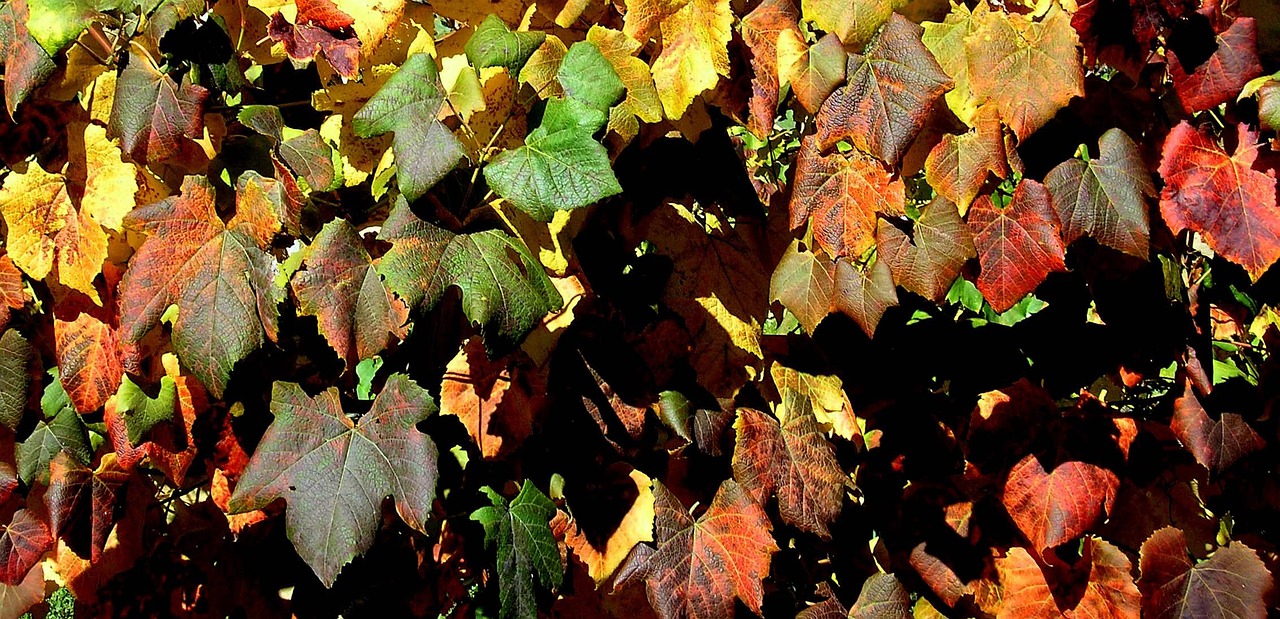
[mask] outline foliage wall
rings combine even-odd
[[[0,5],[5,111],[0,123],[0,217],[0,616],[364,617],[696,617],[1265,617],[1277,601],[1272,572],[1280,559],[1276,345],[1280,345],[1280,219],[1275,171],[1280,158],[1280,13],[1261,0],[597,0],[9,0]]]

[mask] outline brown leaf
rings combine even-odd
[[[764,0],[741,20],[741,34],[751,53],[752,79],[752,94],[749,104],[750,114],[748,127],[757,137],[764,139],[770,134],[779,100],[780,76],[778,41],[785,31],[794,36],[799,35],[798,21],[799,12],[791,0]]]
[[[468,340],[446,367],[440,394],[440,411],[442,415],[455,415],[462,422],[484,458],[495,458],[512,452],[531,434],[534,413],[543,405],[542,396],[545,386],[529,382],[532,377],[536,382],[537,375],[519,353],[491,360],[487,356],[482,338],[475,337]]]
[[[967,261],[977,256],[971,230],[961,218],[954,203],[942,197],[937,197],[929,204],[921,208],[919,218],[914,221],[909,235],[887,220],[879,220],[877,232],[879,258],[887,263],[897,284],[934,302],[941,301]]]
[[[997,207],[990,196],[982,196],[974,204],[968,218],[981,266],[977,287],[996,312],[1004,312],[1018,303],[1021,298],[1030,293],[1052,272],[1065,271],[1065,248],[1058,234],[1058,226],[1048,190],[1035,180],[1024,179],[1017,187],[1007,207]]]
[[[802,140],[796,163],[796,173],[790,209],[790,224],[793,230],[800,230],[807,221],[812,221],[815,243],[831,256],[860,258],[875,242],[876,214],[899,215],[904,213],[905,189],[901,179],[895,178],[880,162],[856,149],[846,154],[834,152],[823,156],[816,136],[807,136]]]
[[[1219,420],[1213,420],[1200,403],[1189,381],[1185,385],[1182,395],[1175,400],[1171,429],[1180,442],[1193,454],[1198,462],[1212,473],[1220,473],[1245,456],[1266,447],[1266,443],[1238,413],[1222,412]]]
[[[835,457],[834,449],[824,436],[806,400],[791,390],[786,395],[803,404],[799,406],[780,405],[779,410],[788,412],[781,421],[757,410],[745,408],[739,409],[736,424],[736,445],[732,461],[735,479],[763,505],[771,495],[777,494],[780,513],[784,521],[826,539],[830,537],[829,525],[841,512],[845,477]]]
[[[1220,548],[1207,560],[1196,564],[1188,557],[1185,537],[1179,528],[1167,527],[1152,534],[1141,547],[1139,586],[1142,592],[1144,615],[1160,619],[1175,617],[1217,617],[1262,618],[1267,615],[1266,599],[1273,587],[1272,576],[1254,550],[1237,541]]]

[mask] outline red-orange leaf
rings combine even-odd
[[[1272,576],[1255,551],[1238,541],[1220,548],[1207,560],[1197,564],[1188,556],[1185,536],[1180,529],[1167,527],[1156,532],[1142,544],[1140,555],[1140,578],[1138,583],[1143,595],[1143,614],[1157,619],[1207,617],[1264,618],[1267,614],[1266,598],[1273,586]]]
[[[1024,548],[1016,547],[1011,549],[1005,558],[996,560],[996,566],[1005,596],[997,617],[1001,619],[1046,618],[1065,617],[1069,619],[1103,618],[1112,619],[1138,619],[1140,612],[1140,594],[1131,574],[1131,562],[1119,549],[1104,540],[1090,536],[1084,540],[1080,560],[1090,567],[1083,594],[1073,608],[1062,609],[1041,566]]]
[[[878,253],[881,260],[887,263],[897,284],[932,301],[939,302],[945,295],[967,260],[976,256],[972,233],[960,216],[955,204],[940,196],[921,209],[919,218],[912,223],[912,230],[909,235],[887,220],[881,220],[877,231]]]
[[[7,254],[0,254],[0,330],[7,326],[10,316],[11,310],[23,309],[29,298],[23,282],[21,273]]]
[[[762,579],[768,575],[771,557],[778,549],[771,535],[772,526],[765,512],[737,482],[729,480],[722,483],[707,511],[697,521],[671,492],[659,482],[654,483],[657,549],[645,564],[647,595],[651,605],[664,618],[712,619],[733,616],[735,595],[749,609],[759,614],[763,600]]]
[[[1037,287],[1050,272],[1065,271],[1065,248],[1059,236],[1056,218],[1047,189],[1036,181],[1024,179],[1017,187],[1008,205],[1003,208],[997,207],[990,196],[981,196],[970,210],[968,222],[972,229],[981,269],[976,285],[996,312],[1004,312]]]
[[[272,16],[268,29],[271,39],[282,43],[287,54],[294,60],[309,61],[317,55],[324,55],[336,72],[348,79],[358,78],[360,43],[352,26],[354,22],[352,17],[343,12],[330,0],[297,0],[297,13],[295,24],[291,24],[278,12]]]
[[[0,536],[0,583],[15,585],[21,582],[28,572],[53,545],[53,540],[47,525],[27,509],[21,509],[14,514],[11,521]]]
[[[778,420],[762,412],[747,408],[739,409],[736,424],[736,445],[732,461],[735,479],[763,505],[772,494],[777,494],[780,513],[784,521],[826,539],[830,537],[828,526],[841,512],[844,475],[835,457],[834,451],[813,415],[807,399],[790,392],[790,396],[802,405],[793,407],[779,406],[779,411],[791,411],[784,419]]]
[[[80,413],[90,413],[101,407],[120,385],[123,374],[123,364],[120,346],[114,328],[88,312],[81,312],[73,321],[54,320],[54,330],[60,374],[59,378],[72,402]]]
[[[1190,112],[1197,112],[1209,109],[1235,98],[1249,81],[1263,72],[1256,50],[1257,28],[1254,18],[1244,17],[1235,19],[1228,29],[1215,37],[1216,49],[1208,59],[1188,74],[1175,51],[1169,53],[1169,70],[1176,91],[1185,108]]]
[[[892,215],[904,214],[905,190],[901,179],[895,178],[879,161],[855,149],[846,154],[835,152],[823,155],[814,136],[808,136],[802,140],[796,164],[796,173],[790,209],[792,229],[799,229],[811,218],[816,244],[834,257],[847,256],[858,258],[875,243],[876,212]]]
[[[1155,189],[1149,173],[1140,156],[1137,145],[1121,130],[1112,128],[1099,138],[1099,156],[1088,161],[1072,158],[1056,166],[1045,179],[1062,227],[1062,241],[1068,245],[1086,234],[1100,243],[1143,259],[1147,259],[1150,230],[1147,197],[1155,195]]]
[[[447,365],[440,389],[440,415],[456,415],[464,426],[484,458],[494,458],[511,453],[532,433],[534,413],[544,405],[545,385],[531,381],[531,362],[519,351],[497,359],[489,360],[482,338],[470,338]]]
[[[795,35],[799,34],[798,22],[799,12],[791,0],[764,0],[741,20],[742,36],[751,52],[752,80],[752,94],[749,104],[750,114],[748,128],[757,136],[763,139],[771,132],[778,101],[780,86],[777,44],[782,31],[788,31]]]
[[[1053,548],[1076,538],[1089,529],[1113,505],[1120,482],[1115,473],[1092,464],[1078,461],[1062,462],[1047,473],[1035,455],[1028,455],[1010,470],[1003,492],[1003,503],[1011,517],[1029,541],[1040,551]]]
[[[988,179],[990,173],[999,178],[1006,178],[1010,173],[1000,121],[991,112],[980,112],[974,119],[974,128],[962,135],[946,134],[930,152],[924,165],[927,181],[940,194],[958,205],[962,215],[967,210]]]
[[[1277,208],[1275,170],[1259,171],[1252,167],[1258,155],[1257,134],[1243,124],[1238,125],[1238,143],[1234,154],[1230,155],[1206,132],[1196,130],[1184,120],[1171,131],[1164,144],[1159,172],[1165,184],[1161,194],[1160,208],[1164,219],[1175,233],[1187,229],[1201,233],[1209,246],[1225,258],[1244,267],[1255,281],[1280,257],[1280,213]]]
[[[923,125],[932,106],[954,84],[921,41],[923,29],[895,12],[862,56],[850,53],[846,70],[848,83],[834,92],[822,106],[816,118],[817,134],[821,150],[827,150],[843,139],[850,139],[854,145],[892,165],[899,160]]]
[[[1200,404],[1188,380],[1181,397],[1175,400],[1171,428],[1177,438],[1195,457],[1197,461],[1212,473],[1220,473],[1241,458],[1255,451],[1265,448],[1266,444],[1238,413],[1222,412],[1220,420],[1214,421]]]

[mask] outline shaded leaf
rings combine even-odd
[[[858,598],[849,610],[848,617],[852,619],[904,619],[912,617],[910,596],[908,592],[893,574],[885,573],[877,573],[870,576],[863,584]]]
[[[116,509],[123,497],[123,490],[130,477],[117,466],[113,453],[103,457],[98,468],[94,471],[63,452],[52,460],[49,489],[44,498],[50,515],[52,535],[71,544],[73,548],[87,541],[90,561],[96,561],[103,553],[107,538],[116,519]]]
[[[492,504],[473,511],[470,518],[482,524],[485,531],[485,545],[497,545],[497,567],[502,617],[534,617],[538,616],[534,578],[545,588],[556,590],[562,582],[564,569],[558,547],[549,525],[556,512],[555,505],[529,481],[525,480],[518,495],[508,503],[501,495],[487,487],[481,488]]]
[[[1028,455],[1010,470],[1004,487],[1002,501],[1012,519],[1037,551],[1045,551],[1075,539],[1086,531],[1112,508],[1119,485],[1119,480],[1115,473],[1092,464],[1076,461],[1058,463],[1050,472],[1044,469],[1036,455]]]
[[[3,56],[4,74],[4,89],[6,108],[10,116],[14,115],[19,105],[38,87],[50,78],[57,68],[49,53],[41,47],[28,29],[29,13],[27,0],[12,0],[0,8],[0,52]]]
[[[21,310],[30,299],[23,281],[21,272],[14,264],[11,258],[6,254],[1,254],[0,259],[0,330],[8,325],[12,310]]]
[[[1005,596],[997,616],[1002,618],[1043,617],[1064,617],[1071,619],[1096,617],[1127,618],[1136,619],[1139,615],[1141,597],[1132,577],[1130,560],[1116,547],[1098,537],[1088,536],[1082,544],[1081,560],[1090,567],[1083,594],[1073,608],[1062,609],[1039,563],[1022,547],[1011,548],[1005,558],[996,560],[996,567]]]
[[[1207,60],[1197,66],[1189,74],[1175,51],[1169,51],[1169,72],[1179,98],[1189,113],[1204,111],[1235,98],[1249,81],[1263,73],[1256,49],[1257,27],[1255,20],[1251,16],[1234,19],[1227,31],[1215,35],[1216,48]]]
[[[736,424],[736,445],[732,461],[735,479],[762,505],[775,493],[778,498],[779,510],[784,521],[826,539],[830,537],[829,525],[841,512],[845,477],[835,457],[834,449],[824,436],[806,401],[793,391],[788,394],[804,404],[778,408],[789,413],[779,420],[754,409],[739,409]]]
[[[1074,158],[1057,165],[1045,178],[1045,184],[1049,190],[1062,227],[1062,241],[1068,245],[1082,236],[1091,236],[1103,244],[1143,259],[1147,259],[1150,228],[1146,197],[1155,195],[1154,185],[1135,144],[1124,132],[1118,129],[1110,129],[1099,138],[1099,157],[1086,162]]]
[[[53,539],[47,525],[27,509],[21,509],[16,512],[0,537],[0,583],[8,585],[18,585],[46,552],[53,547]]]
[[[652,64],[652,75],[666,115],[669,119],[676,120],[682,118],[692,102],[702,92],[715,87],[721,76],[730,76],[730,64],[727,46],[732,37],[732,13],[729,0],[688,0],[678,11],[662,21],[661,28],[664,45],[661,52]]]
[[[790,225],[793,230],[799,230],[807,220],[811,221],[815,243],[833,257],[848,256],[858,258],[873,245],[876,226],[876,214],[899,215],[904,213],[905,191],[901,179],[894,178],[882,163],[856,149],[846,154],[837,152],[822,155],[816,136],[807,136],[801,142],[797,160],[793,194],[790,204]]]
[[[470,338],[446,366],[440,390],[440,415],[457,415],[484,458],[493,458],[513,452],[533,431],[533,416],[546,385],[529,383],[530,368],[527,360],[521,358],[519,352],[493,360],[488,358],[482,341],[478,338]]]
[[[1238,413],[1223,412],[1218,420],[1212,420],[1199,401],[1188,381],[1181,395],[1174,402],[1174,412],[1171,424],[1171,429],[1180,442],[1191,452],[1199,463],[1212,473],[1220,473],[1248,454],[1265,448],[1266,443]]]
[[[128,65],[117,79],[108,128],[108,135],[122,139],[123,150],[137,162],[159,162],[177,156],[184,137],[194,139],[201,137],[203,129],[203,108],[209,93],[205,88],[185,81],[180,85],[158,68],[146,53],[130,53]]]
[[[653,541],[654,513],[655,498],[652,489],[652,480],[641,471],[633,469],[602,490],[611,498],[616,497],[628,502],[627,509],[605,539],[598,539],[599,535],[593,535],[594,528],[584,527],[582,522],[573,517],[567,517],[561,512],[551,524],[553,530],[586,566],[589,574],[598,586],[607,580],[618,568],[637,544]],[[598,495],[589,498],[594,500]]]
[[[1214,616],[1248,618],[1261,618],[1267,615],[1266,599],[1273,586],[1272,576],[1254,550],[1237,541],[1216,550],[1208,560],[1194,564],[1188,553],[1183,531],[1171,526],[1155,531],[1142,545],[1140,555],[1140,578],[1138,583],[1143,595],[1143,614],[1161,619],[1173,617],[1182,618]]]
[[[0,338],[0,423],[11,430],[15,430],[21,422],[24,415],[32,380],[32,364],[35,359],[30,342],[15,329],[8,329]]]
[[[941,302],[965,263],[976,254],[971,230],[960,217],[955,204],[943,197],[938,197],[919,210],[920,216],[912,222],[912,229],[909,235],[888,221],[880,220],[877,230],[877,243],[879,259],[887,263],[897,284],[934,302]]]
[[[73,408],[65,408],[50,415],[48,419],[38,422],[30,435],[16,446],[17,470],[18,476],[25,484],[30,485],[37,480],[43,481],[48,478],[50,471],[50,463],[61,453],[66,453],[72,462],[86,466],[93,456],[87,430],[83,422]]]
[[[772,131],[775,113],[779,102],[781,70],[778,42],[784,32],[804,44],[798,26],[799,12],[791,0],[764,0],[741,20],[741,35],[751,53],[752,79],[752,93],[749,105],[750,116],[747,127],[758,137],[764,140]]]
[[[1052,272],[1065,270],[1065,248],[1060,237],[1048,190],[1038,182],[1025,178],[1017,187],[1007,206],[997,207],[990,196],[981,196],[970,210],[968,222],[972,230],[981,268],[977,286],[996,312],[1003,312],[1014,306],[1022,297],[1031,292]]]
[[[512,75],[518,75],[521,69],[529,58],[544,41],[546,34],[538,31],[526,32],[513,32],[501,18],[491,14],[477,27],[465,46],[466,55],[471,65],[477,69],[492,67],[506,67]]]
[[[811,46],[807,45],[798,30],[784,29],[778,33],[776,42],[777,66],[780,82],[790,85],[793,95],[809,113],[817,113],[825,99],[846,79],[847,55],[842,43],[834,33],[828,33]]]
[[[263,508],[281,497],[287,502],[286,518],[288,535],[298,553],[328,588],[333,585],[344,565],[370,548],[378,528],[383,500],[392,495],[399,515],[410,526],[422,532],[434,498],[437,477],[436,446],[430,438],[414,429],[416,424],[437,411],[429,394],[402,374],[391,375],[369,411],[354,422],[344,413],[337,389],[330,388],[312,399],[297,384],[277,382],[273,385],[271,411],[276,416],[250,460],[229,501],[231,513],[242,513]]]
[[[875,258],[868,264],[860,266],[847,259],[837,260],[835,269],[833,301],[834,308],[852,318],[869,337],[873,336],[880,321],[887,309],[898,304],[898,299],[891,272],[884,259]]]

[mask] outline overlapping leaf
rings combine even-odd
[[[1048,190],[1042,184],[1024,179],[1017,187],[1007,206],[998,208],[989,195],[979,198],[971,209],[968,218],[981,266],[977,286],[995,311],[1002,312],[1014,306],[1022,297],[1031,292],[1052,272],[1065,270],[1065,248],[1059,235],[1058,226]]]
[[[1082,236],[1091,236],[1103,244],[1144,259],[1148,256],[1150,228],[1146,198],[1155,195],[1154,184],[1140,157],[1136,144],[1120,129],[1109,129],[1099,140],[1099,157],[1090,160],[1070,159],[1058,165],[1045,177],[1045,184],[1049,190],[1062,227],[1061,236],[1064,243],[1069,244]]]
[[[0,582],[9,585],[18,585],[31,569],[54,544],[48,526],[29,510],[22,509],[16,512],[0,537]]]
[[[1061,462],[1047,472],[1036,455],[1029,455],[1010,470],[1003,492],[1003,502],[1011,517],[1037,551],[1045,551],[1077,538],[1109,511],[1115,499],[1120,481],[1115,473],[1095,465],[1078,461]]]
[[[1193,454],[1197,461],[1212,473],[1220,473],[1245,456],[1265,447],[1265,442],[1238,413],[1223,412],[1218,420],[1212,419],[1202,406],[1188,381],[1181,396],[1175,400],[1171,429],[1180,442]]]
[[[117,80],[110,113],[109,136],[122,139],[124,152],[138,162],[161,162],[178,154],[185,138],[200,138],[204,127],[203,110],[210,91],[185,80],[180,84],[159,68],[149,55],[138,47],[129,56],[128,64]]]
[[[1195,564],[1188,554],[1186,538],[1180,529],[1169,527],[1157,531],[1142,544],[1139,565],[1141,576],[1138,583],[1143,595],[1143,615],[1157,618],[1215,616],[1250,617],[1266,617],[1266,597],[1274,586],[1272,576],[1254,550],[1239,542],[1233,542],[1215,551],[1208,560]]]
[[[27,0],[13,0],[0,7],[0,52],[3,56],[4,74],[4,89],[6,108],[10,116],[14,115],[19,105],[38,87],[52,76],[57,67],[50,55],[32,35],[28,27],[29,13]]]
[[[808,220],[812,224],[815,243],[833,257],[859,257],[874,244],[877,213],[900,215],[904,213],[905,191],[901,179],[896,178],[878,161],[860,151],[822,153],[817,138],[809,135],[801,141],[790,208],[790,221],[792,229],[800,229]]]
[[[563,567],[558,547],[549,525],[556,512],[555,505],[530,482],[526,480],[517,496],[509,502],[489,487],[482,488],[492,504],[474,511],[470,518],[484,525],[486,545],[497,545],[497,560],[502,617],[537,617],[535,580],[548,590],[558,588],[563,580]]]
[[[784,29],[779,32],[776,40],[777,68],[781,84],[789,84],[794,95],[804,108],[812,113],[817,113],[825,99],[846,79],[847,55],[838,37],[833,33],[826,34],[811,46],[806,43],[798,30]]]
[[[889,267],[897,284],[934,302],[941,301],[967,261],[977,256],[971,231],[960,217],[955,204],[940,196],[919,210],[919,217],[912,221],[911,234],[905,232],[887,220],[880,220],[877,231],[878,255]]]
[[[96,470],[91,469],[63,453],[54,458],[51,464],[51,473],[48,491],[44,497],[50,518],[50,526],[53,536],[77,547],[87,543],[91,560],[96,560],[102,555],[111,529],[116,519],[116,507],[122,499],[129,475],[117,467],[113,453],[104,457]]]
[[[652,73],[658,93],[667,117],[674,120],[682,118],[695,97],[707,90],[715,87],[721,76],[730,76],[730,64],[727,46],[732,37],[732,15],[729,0],[688,0],[683,6],[660,23],[664,43],[662,51],[652,64]]]
[[[742,19],[741,26],[742,37],[751,51],[752,79],[752,94],[749,105],[750,113],[748,126],[757,137],[766,138],[772,129],[774,116],[779,102],[781,68],[778,41],[785,33],[794,40],[798,40],[803,44],[798,25],[799,12],[791,0],[765,0]]]
[[[291,23],[278,11],[272,17],[268,29],[268,34],[272,40],[282,43],[287,54],[295,60],[308,61],[321,54],[339,74],[351,80],[358,76],[360,43],[353,30],[354,19],[342,11],[330,0],[296,0],[297,10],[295,23]]]
[[[1216,47],[1211,56],[1192,71],[1188,71],[1175,51],[1169,54],[1169,71],[1179,98],[1188,112],[1203,111],[1235,98],[1249,81],[1263,72],[1256,49],[1257,27],[1255,20],[1250,17],[1243,17],[1234,20],[1228,29],[1215,37]]]

